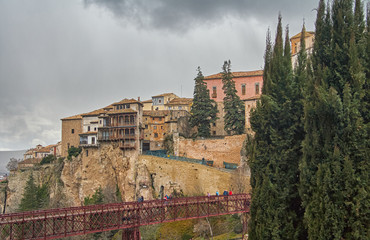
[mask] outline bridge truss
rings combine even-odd
[[[249,212],[250,200],[250,195],[244,194],[237,194],[229,196],[204,196],[198,197],[176,198],[168,200],[153,200],[141,202],[131,202],[86,206],[17,213],[0,215],[0,239],[52,239],[120,229],[127,229],[123,233],[122,239],[140,239],[140,234],[138,227],[148,225],[190,219],[202,218],[223,215]]]

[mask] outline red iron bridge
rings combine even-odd
[[[0,239],[53,239],[98,232],[123,229],[122,239],[128,239],[132,240],[140,239],[139,227],[141,226],[189,219],[193,219],[232,214],[249,212],[250,202],[250,194],[236,194],[228,196],[205,196],[197,197],[175,198],[168,200],[153,200],[141,202],[129,202],[86,206],[26,212],[7,214],[0,215]],[[246,228],[246,222],[243,216],[243,221],[244,231]]]

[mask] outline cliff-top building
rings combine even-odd
[[[142,147],[143,133],[142,124],[143,108],[143,104],[137,100],[131,99],[123,99],[122,101],[112,104],[113,109],[104,113],[99,116],[99,123],[101,119],[102,126],[98,128],[98,141],[105,141],[117,142],[120,148],[124,150],[131,149],[135,149],[141,151]]]
[[[245,119],[246,117],[245,126],[246,129],[250,129],[250,120],[249,122],[250,112],[251,108],[255,107],[256,103],[259,98],[262,91],[263,83],[263,70],[258,70],[255,71],[232,72],[233,78],[237,92],[237,95],[244,101],[245,105]],[[218,118],[215,123],[211,126],[211,135],[226,135],[226,131],[224,129],[224,119],[223,100],[225,96],[223,89],[222,77],[222,73],[219,73],[204,77],[204,80],[210,93],[210,98],[216,101],[218,110]]]
[[[291,46],[291,53],[292,63],[293,67],[295,67],[297,63],[298,58],[298,54],[301,48],[301,42],[300,44],[301,36],[301,32],[297,34],[290,38]],[[315,33],[311,31],[307,31],[305,35],[305,43],[306,51],[309,55],[310,54],[312,53],[313,45],[315,37]]]

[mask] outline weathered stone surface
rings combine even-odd
[[[244,133],[243,135],[227,136],[223,138],[219,139],[186,139],[181,137],[177,138],[175,135],[174,142],[175,155],[180,156],[191,158],[200,159],[204,158],[207,160],[213,160],[216,167],[224,167],[222,162],[226,162],[240,164],[241,156],[241,152],[242,146],[246,136]]]
[[[129,151],[123,152],[119,147],[114,144],[101,144],[99,149],[93,148],[86,148],[79,157],[70,162],[67,159],[62,174],[62,179],[65,184],[65,193],[67,197],[71,201],[70,206],[82,205],[85,197],[93,195],[98,188],[101,187],[106,198],[110,199],[116,197],[114,196],[117,186],[122,194],[121,198],[125,201],[131,201],[135,200],[135,192],[136,184],[135,177],[137,153],[134,151]]]
[[[236,187],[232,180],[234,175],[236,174],[236,171],[226,171],[211,167],[206,166],[199,164],[185,162],[167,159],[151,156],[141,155],[139,158],[143,165],[144,163],[152,177],[155,194],[158,196],[162,185],[164,188],[164,194],[170,194],[175,190],[178,192],[182,191],[186,195],[190,196],[197,195],[204,195],[208,192],[214,195],[218,191],[222,193],[225,190],[232,190]],[[249,178],[246,184],[249,185]]]

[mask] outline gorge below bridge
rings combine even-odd
[[[5,239],[9,240],[18,239],[53,239],[99,232],[123,229],[122,239],[136,240],[140,238],[139,226],[192,219],[203,218],[224,215],[249,212],[250,202],[251,199],[249,194],[236,194],[228,196],[209,196],[175,198],[167,200],[152,200],[141,202],[129,202],[86,206],[25,212],[0,215],[0,239]],[[245,218],[243,216],[243,232],[245,232],[246,226]]]

